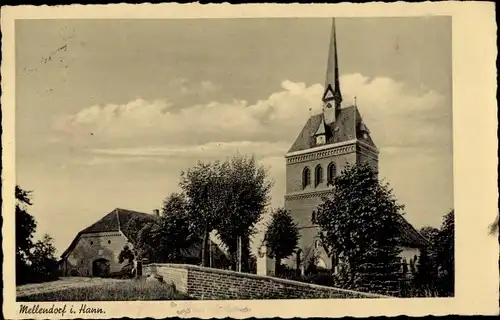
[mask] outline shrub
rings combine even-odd
[[[122,267],[120,271],[110,274],[111,279],[112,278],[123,279],[130,279],[135,277],[135,270],[134,265],[133,263],[129,263]]]
[[[319,273],[317,274],[313,274],[305,277],[305,282],[325,286],[335,287],[335,277],[330,274],[326,273]]]

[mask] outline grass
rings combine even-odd
[[[140,301],[163,300],[193,300],[188,296],[183,294],[175,290],[174,286],[165,283],[157,282],[149,282],[142,280],[130,280],[117,283],[107,284],[89,287],[85,287],[66,289],[53,292],[41,293],[31,295],[18,298],[18,301]]]

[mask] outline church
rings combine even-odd
[[[319,239],[319,228],[314,222],[313,212],[322,201],[322,198],[331,194],[332,190],[330,183],[334,177],[341,173],[345,166],[367,162],[375,172],[378,172],[379,151],[371,136],[368,126],[363,120],[358,105],[345,105],[342,96],[339,72],[339,63],[336,38],[335,21],[333,19],[329,51],[324,94],[319,102],[323,106],[321,114],[313,115],[308,119],[289,150],[285,155],[286,163],[286,183],[285,206],[299,226],[301,236],[299,242],[299,248],[297,254],[285,262],[291,267],[307,268],[307,264],[313,254],[316,258],[317,267],[336,271],[335,261],[322,246]],[[428,242],[418,231],[401,216],[399,221],[401,254],[403,259],[409,262],[419,255],[419,250]]]

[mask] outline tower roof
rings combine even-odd
[[[326,140],[326,144],[338,143],[348,141],[356,138],[355,131],[355,106],[345,108],[341,109],[336,122],[332,125],[325,125],[324,123],[323,114],[314,115],[310,117],[306,123],[290,149],[289,152],[299,151],[309,149],[315,146],[315,134],[321,126],[325,126]]]
[[[352,140],[358,140],[377,149],[374,143],[370,136],[370,132],[363,120],[356,105],[343,108],[341,108],[342,96],[340,86],[336,34],[335,18],[333,17],[326,75],[325,88],[322,98],[324,105],[322,114],[314,115],[310,117],[288,152],[293,152],[310,149],[316,146],[316,141],[315,136],[324,134],[326,137],[326,144],[332,144],[346,142]],[[330,109],[332,106],[331,101],[335,101],[335,110]]]
[[[369,133],[369,131],[362,118],[356,106],[352,106],[341,109],[337,120],[333,125],[324,125],[323,114],[314,115],[309,118],[297,138],[288,152],[294,152],[309,149],[315,147],[315,136],[319,130],[320,131],[325,130],[325,134],[327,138],[326,144],[331,144],[344,142],[356,139],[361,141],[375,148],[376,146],[369,134],[365,138],[363,135],[363,131]]]

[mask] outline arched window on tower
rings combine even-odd
[[[311,217],[311,222],[314,224],[316,224],[316,213],[317,212],[313,211]]]
[[[317,165],[315,169],[315,187],[316,187],[321,183],[323,182],[323,170],[321,166],[322,165]]]
[[[303,171],[302,180],[302,184],[303,188],[306,188],[309,184],[310,186],[311,180],[311,173],[309,168],[307,167],[305,167]]]
[[[337,170],[335,165],[333,162],[329,164],[327,170],[327,182],[329,185],[333,183],[333,181],[337,174]]]

